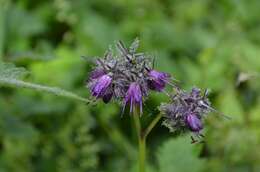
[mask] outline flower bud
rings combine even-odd
[[[103,97],[103,96],[106,92],[106,91],[110,85],[112,81],[112,78],[108,75],[106,74],[102,76],[98,78],[97,78],[91,89],[92,95],[98,98]]]
[[[191,113],[187,115],[186,118],[186,123],[190,130],[194,132],[198,132],[203,129],[203,126],[201,120],[198,118],[196,114],[193,114]]]
[[[165,88],[166,84],[170,78],[170,75],[166,73],[162,72],[159,72],[155,70],[151,70],[148,74],[148,75],[150,79],[148,85],[150,89],[158,91],[162,91]]]

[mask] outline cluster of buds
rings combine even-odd
[[[160,107],[161,112],[164,114],[165,119],[164,124],[170,128],[173,131],[180,129],[184,130],[188,129],[192,131],[193,132],[198,133],[203,129],[202,120],[201,122],[202,119],[209,111],[208,107],[210,107],[209,102],[207,98],[207,92],[204,93],[204,95],[201,95],[201,90],[197,88],[193,88],[190,92],[186,92],[182,90],[177,90],[176,94],[172,96],[172,102],[168,104],[162,104]]]
[[[127,105],[130,105],[130,112],[132,112],[134,108],[140,108],[140,114],[142,114],[142,109],[143,103],[145,99],[148,95],[150,90],[161,92],[170,81],[171,79],[170,75],[166,73],[157,71],[153,69],[153,59],[148,55],[144,53],[137,53],[136,51],[139,45],[139,40],[136,39],[127,49],[121,41],[117,42],[116,46],[119,53],[115,55],[113,54],[111,49],[105,53],[104,57],[96,59],[95,64],[96,64],[94,69],[91,73],[87,85],[91,92],[92,96],[98,99],[102,99],[106,103],[113,99],[118,100],[123,104],[123,111]]]
[[[228,117],[220,113],[216,110],[210,106],[210,103],[208,99],[208,90],[205,90],[203,94],[201,90],[197,88],[193,88],[190,92],[188,92],[178,89],[176,89],[176,93],[172,96],[171,97],[171,102],[166,104],[166,103],[161,105],[160,108],[161,113],[163,114],[165,119],[163,124],[170,129],[170,131],[174,132],[175,131],[186,131],[188,130],[195,134],[198,138],[203,137],[201,131],[203,128],[203,120],[207,115],[210,112],[214,112],[220,114],[224,117],[228,118]],[[191,137],[194,142],[198,141],[191,136]]]

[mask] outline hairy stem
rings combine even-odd
[[[137,134],[139,146],[139,160],[138,158],[139,164],[139,172],[145,172],[145,168],[146,152],[146,141],[144,137],[142,137],[142,130],[140,121],[139,116],[137,109],[138,108],[134,108],[134,115],[133,113],[134,122]]]
[[[139,115],[136,108],[134,108],[134,112],[133,116],[134,120],[134,123],[136,130],[138,138],[138,140],[140,136],[141,138],[141,130],[142,130],[140,121],[139,116]]]
[[[138,138],[139,148],[139,172],[145,172],[146,158],[146,139],[149,134],[151,131],[160,120],[162,118],[162,114],[160,113],[156,116],[148,126],[146,129],[147,130],[142,131],[141,125],[138,112],[136,108],[134,110],[133,119],[134,117],[134,122]]]
[[[56,87],[51,87],[43,85],[27,82],[20,80],[17,79],[3,78],[1,76],[0,81],[0,85],[8,86],[12,87],[27,88],[37,91],[41,92],[45,92],[50,93],[55,95],[69,98],[73,99],[87,103],[87,104],[91,102],[91,101],[87,99],[77,95],[69,91],[67,91],[63,89]]]
[[[162,117],[162,115],[163,114],[159,113],[148,126],[144,132],[143,133],[143,137],[145,140],[151,131],[159,121]]]
[[[146,154],[146,139],[144,138],[140,138],[139,141],[139,172],[145,172],[145,168]]]

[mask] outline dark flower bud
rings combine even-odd
[[[113,95],[112,91],[106,91],[104,95],[103,94],[103,98],[102,98],[104,103],[106,103],[110,102],[111,98],[112,100]]]
[[[152,71],[149,71],[148,75],[150,79],[149,78],[149,82],[148,85],[150,89],[158,91],[162,91],[165,88],[166,84],[169,80],[170,79],[170,75],[166,73],[162,72],[159,72],[155,70],[150,70]]]

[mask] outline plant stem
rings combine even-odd
[[[145,159],[146,153],[146,141],[144,137],[142,137],[142,130],[140,122],[139,115],[137,111],[137,108],[134,108],[133,119],[134,117],[134,122],[137,134],[139,146],[139,160],[138,158],[139,164],[139,172],[145,172],[145,161],[146,157]]]
[[[134,108],[133,119],[134,117],[134,122],[138,138],[139,148],[139,172],[145,172],[145,168],[146,154],[146,139],[149,134],[151,131],[159,121],[162,117],[162,114],[160,113],[156,116],[148,126],[146,129],[147,130],[142,131],[142,129],[140,121],[138,112],[136,108]]]
[[[57,87],[51,87],[43,85],[27,82],[21,80],[15,79],[6,78],[0,77],[0,85],[8,86],[12,87],[27,88],[35,90],[35,91],[44,92],[50,93],[55,95],[69,98],[77,100],[84,102],[88,104],[91,103],[91,100],[86,99],[71,92]]]
[[[134,108],[133,119],[134,117],[134,122],[137,134],[138,139],[141,139],[138,137],[141,137],[141,130],[142,130],[140,121],[138,111],[137,113],[137,108]]]
[[[144,137],[140,137],[139,142],[139,172],[145,172],[145,168],[146,154],[146,139]]]
[[[144,132],[143,135],[143,136],[145,140],[151,131],[159,121],[162,117],[162,115],[163,114],[159,113],[148,126]]]

